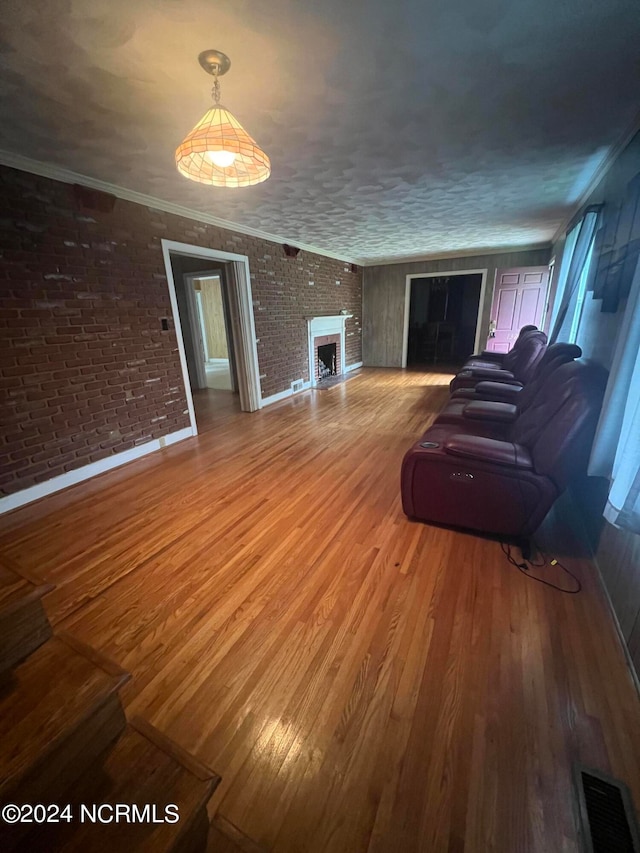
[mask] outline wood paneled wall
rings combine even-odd
[[[617,529],[606,522],[596,556],[597,562],[637,674],[640,676],[640,537],[628,531]]]
[[[482,323],[488,327],[490,308],[496,269],[501,268],[544,265],[550,260],[550,247],[537,249],[485,254],[453,258],[430,259],[421,261],[366,267],[364,271],[363,294],[363,359],[365,366],[401,367],[403,346],[406,276],[410,274],[487,269],[487,284],[482,308]]]
[[[228,351],[222,295],[222,289],[220,277],[195,280],[195,286],[202,294],[203,319],[209,358],[228,358]]]

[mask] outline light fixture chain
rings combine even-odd
[[[217,65],[214,71],[214,85],[212,89],[212,94],[214,101],[215,105],[218,106],[220,102],[220,85],[218,77],[219,70]]]

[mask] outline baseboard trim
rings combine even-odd
[[[114,455],[53,478],[42,483],[4,497],[0,499],[0,515],[8,512],[118,467],[141,458],[153,452],[193,436],[193,430],[189,427],[151,441],[126,451]]]
[[[300,388],[295,391],[290,388],[283,391],[262,399],[262,406],[265,407],[275,403],[279,402],[303,391],[309,390],[312,386],[310,382],[305,382]],[[359,369],[363,366],[363,362],[362,361],[345,366],[344,372],[347,373],[351,371]]]
[[[281,401],[294,395],[310,389],[311,385],[309,382],[305,382],[300,388],[295,391],[290,388],[283,391],[262,399],[262,408]]]

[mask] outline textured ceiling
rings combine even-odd
[[[570,210],[603,157],[632,120],[637,109],[640,26],[639,0],[318,0],[39,0],[33,3],[3,0],[0,45],[0,148],[234,222],[362,262],[491,247],[547,242]],[[222,81],[222,100],[272,158],[272,176],[266,183],[243,189],[212,188],[192,183],[176,173],[173,150],[209,106],[211,80],[197,65],[197,53],[213,46],[230,55],[233,67]]]

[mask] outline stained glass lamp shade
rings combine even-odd
[[[227,187],[241,187],[260,183],[270,176],[271,168],[269,158],[230,112],[219,104],[219,91],[218,74],[224,74],[230,65],[228,58],[217,51],[204,51],[198,59],[203,68],[215,76],[214,95],[214,104],[178,147],[175,154],[177,168],[185,177],[205,184]]]
[[[228,110],[221,106],[214,106],[209,110],[176,150],[176,164],[179,171],[186,177],[202,183],[220,186],[239,187],[260,183],[269,177],[271,170],[269,158]]]

